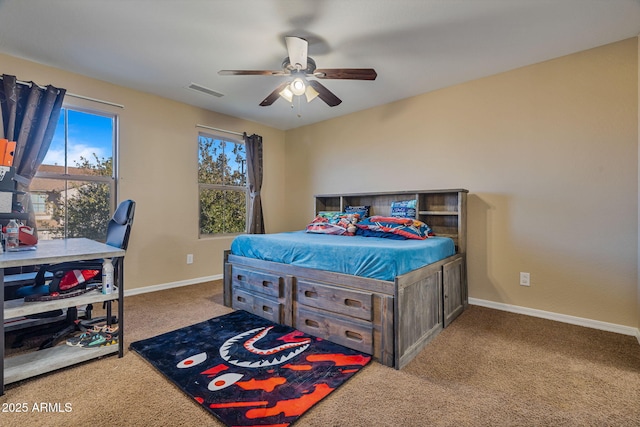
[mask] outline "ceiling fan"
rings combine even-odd
[[[289,80],[281,84],[261,102],[259,106],[269,106],[281,97],[292,103],[294,96],[305,96],[308,102],[318,97],[331,107],[339,105],[342,101],[317,80],[310,80],[306,77],[321,79],[376,80],[377,74],[374,69],[366,68],[317,69],[315,61],[307,55],[308,43],[305,39],[293,36],[286,36],[285,40],[289,56],[282,61],[282,70],[222,70],[217,73],[221,75],[255,75],[278,76],[291,76]]]

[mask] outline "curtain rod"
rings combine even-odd
[[[87,100],[99,103],[116,107],[124,109],[124,105],[98,99],[72,93],[66,92],[66,96],[76,97],[75,98]],[[47,88],[32,82],[28,82],[16,80],[17,83],[28,86],[35,85],[42,89],[46,89]],[[0,75],[0,81],[2,78]]]
[[[212,130],[213,130],[226,133],[231,134],[242,136],[244,136],[244,134],[239,132],[222,129],[214,127],[206,126],[207,125],[196,124],[196,127]]]
[[[84,96],[72,93],[67,92],[66,95],[69,96],[80,99],[82,99],[95,102],[116,107],[123,109],[125,108],[124,105],[115,103],[108,101],[98,99]]]

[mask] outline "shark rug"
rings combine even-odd
[[[226,315],[131,344],[130,348],[142,356],[171,381],[208,411],[229,426],[289,426],[314,405],[354,375],[372,359],[370,355],[309,335],[287,326],[279,325],[244,311],[237,311]]]

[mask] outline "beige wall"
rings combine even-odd
[[[122,104],[126,108],[109,107],[67,96],[65,100],[67,105],[89,107],[118,113],[120,122],[120,173],[119,200],[130,198],[137,202],[135,220],[125,264],[125,283],[128,290],[145,286],[169,284],[222,274],[222,252],[229,247],[231,238],[198,239],[197,137],[198,131],[194,125],[201,124],[241,132],[256,133],[263,136],[265,173],[263,191],[266,230],[270,232],[282,231],[285,226],[283,211],[284,201],[284,132],[258,124],[204,110],[144,93],[4,55],[0,55],[1,73],[17,75],[19,80],[34,81],[42,85],[50,84],[65,88],[72,93]],[[186,265],[186,253],[194,254],[194,264]]]
[[[384,191],[448,188],[466,188],[470,191],[468,207],[468,269],[470,297],[634,327],[639,320],[638,305],[638,38],[628,40],[410,98],[291,131],[286,133],[287,205],[303,207],[292,216],[292,228],[301,228],[313,215],[312,195],[325,192]],[[520,272],[531,272],[531,287],[518,286]]]
[[[640,286],[637,279],[638,253],[638,97],[638,38],[629,40],[422,95],[303,128],[286,132],[0,54],[1,72],[16,75],[20,79],[66,87],[70,92],[123,104],[123,110],[66,97],[68,104],[110,110],[120,115],[120,199],[131,198],[138,202],[136,220],[126,264],[127,289],[185,281],[222,274],[222,251],[230,246],[230,238],[197,239],[196,123],[263,135],[265,144],[265,178],[263,192],[267,232],[301,229],[313,214],[313,194],[329,192],[375,191],[410,189],[469,188],[469,270],[470,297],[625,325],[640,325]],[[529,289],[518,285],[518,272],[530,271],[532,284]],[[186,266],[186,253],[194,253],[195,264]]]

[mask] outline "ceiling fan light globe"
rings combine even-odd
[[[305,95],[308,103],[310,102],[318,96],[319,94],[313,87],[309,85],[306,89],[305,91]]]
[[[290,85],[287,85],[283,90],[279,92],[279,95],[284,99],[291,103],[293,101],[293,97],[294,95],[290,88]]]
[[[299,77],[298,77],[293,80],[289,86],[292,93],[297,96],[301,96],[301,95],[305,94],[305,92],[306,86],[304,81]]]

